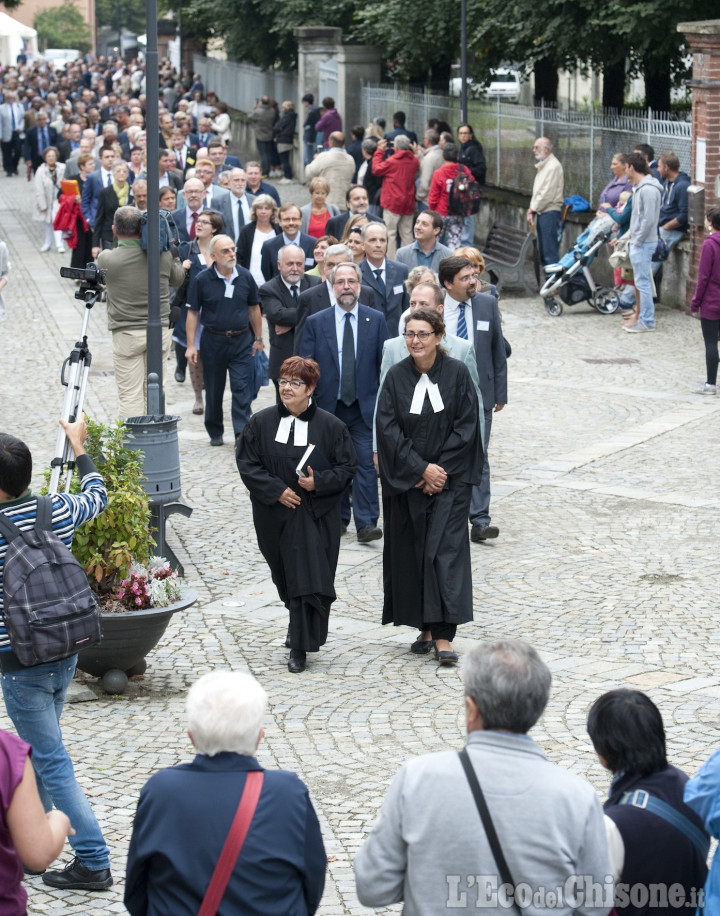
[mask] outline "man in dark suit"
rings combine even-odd
[[[111,170],[116,158],[115,150],[110,146],[101,148],[100,155],[100,168],[91,174],[86,181],[82,191],[82,212],[90,228],[94,228],[99,194],[102,189],[112,184],[112,175]]]
[[[446,332],[471,341],[474,346],[485,418],[484,441],[485,458],[481,485],[473,487],[470,510],[471,540],[477,543],[499,535],[499,528],[491,524],[490,509],[490,474],[488,458],[488,446],[494,412],[501,411],[507,402],[507,357],[497,300],[494,295],[477,293],[477,280],[472,262],[464,258],[453,256],[440,261],[439,279],[446,292],[444,310]]]
[[[183,192],[183,206],[175,210],[172,215],[177,229],[180,242],[187,242],[195,237],[194,223],[204,208],[205,189],[202,182],[196,178],[186,180]]]
[[[36,125],[28,129],[25,136],[24,151],[24,157],[26,165],[30,165],[34,173],[43,162],[42,152],[49,146],[56,146],[59,139],[56,129],[48,124],[48,116],[44,110],[39,110],[36,116]]]
[[[65,164],[75,151],[79,151],[82,129],[80,123],[76,122],[68,125],[67,130],[67,139],[61,140],[58,144],[58,160]]]
[[[368,192],[362,185],[352,184],[346,194],[347,211],[329,220],[326,226],[326,234],[331,235],[339,240],[342,236],[346,225],[351,216],[363,214],[367,216],[368,220],[384,224],[383,219],[368,212],[369,204]]]
[[[159,175],[159,187],[171,187],[178,193],[183,187],[183,182],[180,176],[173,167],[173,160],[170,151],[162,147],[159,151],[158,165]]]
[[[373,289],[376,299],[376,307],[384,313],[390,336],[397,336],[400,317],[409,305],[409,297],[404,284],[409,272],[407,266],[386,258],[388,236],[386,227],[382,224],[372,222],[363,227],[362,236],[366,257],[361,263],[363,282]]]
[[[200,180],[204,188],[204,208],[217,210],[223,217],[225,231],[232,233],[232,225],[233,225],[230,194],[228,190],[212,184],[214,173],[214,166],[209,159],[199,159],[196,166],[194,179]],[[178,194],[178,205],[184,205],[184,190]]]
[[[378,311],[359,304],[361,273],[357,264],[345,263],[333,268],[330,277],[337,305],[310,316],[307,320],[301,342],[300,356],[315,359],[320,367],[321,375],[314,395],[318,406],[334,414],[347,425],[356,450],[358,465],[352,488],[352,506],[359,543],[367,543],[382,537],[382,531],[377,526],[379,511],[376,470],[373,463],[372,428],[375,403],[378,391],[383,345],[388,336],[385,320]],[[350,520],[350,502],[347,494],[342,502],[342,520],[346,527]]]
[[[312,268],[315,264],[313,252],[317,239],[301,232],[300,228],[302,219],[302,215],[298,206],[294,204],[285,204],[278,210],[278,223],[282,231],[280,234],[264,243],[261,250],[261,271],[267,281],[278,274],[277,261],[277,256],[280,249],[285,245],[294,244],[302,248],[305,253],[305,270]]]
[[[188,170],[195,167],[197,156],[197,145],[187,145],[185,141],[185,137],[180,129],[176,128],[172,131],[171,140],[175,152],[178,169],[185,175]]]
[[[346,245],[338,244],[329,247],[325,254],[325,281],[306,290],[300,294],[299,300],[297,321],[295,331],[294,352],[296,356],[300,353],[299,346],[306,320],[311,315],[328,308],[335,307],[335,298],[333,288],[328,276],[333,268],[347,262],[353,263],[352,253]],[[374,292],[370,287],[362,285],[360,290],[359,303],[375,309],[375,297]]]
[[[304,268],[305,251],[294,243],[281,248],[278,254],[278,275],[259,288],[261,308],[267,320],[270,340],[269,375],[275,385],[278,403],[277,381],[282,363],[293,354],[295,333],[298,311],[298,302],[301,293],[322,283],[320,278],[304,275]]]

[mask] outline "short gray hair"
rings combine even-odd
[[[409,150],[413,147],[412,146],[410,138],[405,135],[401,134],[396,136],[394,140],[394,145],[396,149]]]
[[[340,269],[344,269],[349,266],[354,269],[357,279],[360,284],[362,283],[362,272],[359,265],[351,261],[339,264],[330,271],[330,282],[334,285],[336,272]],[[326,258],[327,256],[327,250],[326,252]]]
[[[252,756],[255,752],[263,719],[267,708],[267,694],[260,684],[248,673],[225,671],[215,671],[202,676],[191,688],[187,696],[186,710],[193,743],[199,753],[212,757],[220,753],[229,752]]]
[[[366,236],[368,231],[372,228],[381,228],[385,232],[386,240],[388,237],[388,233],[387,228],[385,224],[378,221],[370,221],[367,225],[362,228],[362,232],[361,237],[363,242],[366,241]]]
[[[133,238],[140,237],[142,226],[142,215],[140,210],[134,206],[124,206],[118,208],[115,213],[113,219],[113,223],[117,237]]]
[[[353,261],[353,256],[349,248],[344,244],[338,243],[328,247],[325,252],[325,258],[330,257],[334,257],[341,254],[345,256],[346,260]]]
[[[484,729],[501,730],[524,734],[535,724],[542,714],[549,699],[551,680],[551,673],[533,646],[521,640],[507,640],[491,644],[483,643],[476,646],[465,656],[462,666],[462,678],[466,695],[473,700],[482,718]]]
[[[289,243],[286,245],[284,245],[279,249],[277,257],[278,262],[282,262],[285,253],[290,249],[294,249],[300,252],[304,260],[305,254],[304,249],[300,246],[294,243]]]

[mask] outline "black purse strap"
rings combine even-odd
[[[459,757],[472,792],[483,826],[503,884],[510,886],[514,890],[515,884],[508,866],[480,785],[466,749],[459,752]],[[516,912],[520,912],[513,898],[512,909]]]

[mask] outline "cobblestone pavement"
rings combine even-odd
[[[656,334],[625,335],[616,316],[603,316],[580,304],[556,319],[548,317],[540,300],[507,297],[502,300],[505,334],[514,347],[509,366],[510,405],[494,419],[492,436],[493,518],[501,532],[497,541],[473,547],[476,622],[463,628],[455,643],[461,653],[476,640],[520,636],[535,643],[555,676],[551,703],[534,734],[552,760],[587,777],[603,795],[609,778],[595,760],[583,726],[589,705],[603,691],[621,685],[646,689],[663,710],[673,763],[693,772],[719,743],[720,675],[713,660],[720,640],[717,618],[720,401],[691,393],[705,377],[700,325],[680,312],[660,308]],[[321,913],[326,916],[367,912],[355,898],[352,859],[376,815],[390,778],[409,755],[463,745],[462,695],[458,672],[408,653],[412,632],[380,626],[382,543],[358,546],[352,529],[343,539],[329,642],[300,677],[286,672],[285,615],[256,546],[248,497],[235,468],[231,446],[209,449],[201,418],[192,415],[192,387],[176,383],[167,367],[167,412],[179,414],[183,493],[195,513],[170,525],[168,537],[185,564],[187,581],[201,594],[197,605],[174,619],[145,672],[120,698],[104,695],[91,678],[80,702],[67,706],[63,721],[66,742],[111,847],[116,884],[105,896],[53,891],[30,879],[30,913],[88,914],[121,912],[126,850],[138,791],[152,771],[190,758],[183,713],[186,690],[199,675],[217,667],[247,668],[265,685],[272,703],[258,757],[265,766],[294,769],[307,783],[320,819],[330,861]],[[0,182],[0,234],[9,244],[13,266],[0,338],[1,427],[27,438],[40,469],[52,455],[61,400],[58,369],[80,330],[82,306],[73,299],[74,285],[59,280],[58,269],[69,257],[38,253],[41,226],[30,221],[31,188],[19,178]],[[94,360],[86,407],[95,418],[113,418],[117,408],[104,306],[98,305],[91,316],[90,339]],[[263,389],[257,407],[272,403],[271,389]]]

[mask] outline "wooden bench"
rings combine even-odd
[[[536,295],[536,291],[529,286],[525,278],[525,264],[528,251],[535,238],[534,233],[518,229],[495,222],[491,228],[482,251],[487,270],[496,286],[499,293],[505,280],[515,279],[521,283],[530,297]]]

